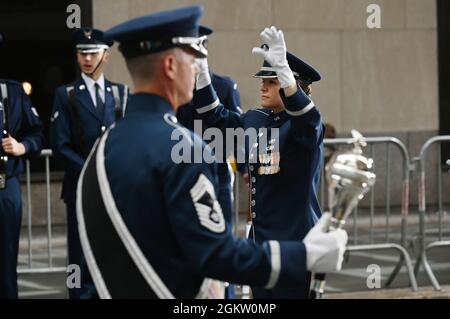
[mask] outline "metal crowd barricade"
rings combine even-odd
[[[52,223],[51,197],[50,180],[50,158],[53,152],[49,149],[43,149],[40,156],[45,158],[45,170],[46,192],[46,208],[47,244],[47,252],[48,254],[47,267],[33,267],[33,237],[32,220],[33,212],[32,208],[31,191],[30,161],[26,159],[26,189],[27,201],[26,205],[27,213],[27,222],[28,259],[28,263],[27,267],[18,269],[18,274],[45,273],[66,272],[66,267],[55,267],[53,264],[53,246]]]
[[[394,137],[368,137],[364,139],[367,143],[371,158],[375,157],[374,145],[379,144],[386,144],[386,192],[385,196],[386,200],[385,223],[386,223],[385,242],[381,243],[374,243],[374,229],[375,193],[374,188],[365,196],[370,197],[369,244],[358,244],[358,230],[357,226],[358,216],[358,206],[355,210],[350,218],[353,219],[353,231],[348,231],[352,234],[353,240],[353,245],[348,245],[347,251],[351,252],[356,251],[362,251],[385,250],[390,249],[398,251],[400,255],[399,259],[393,271],[386,282],[386,286],[389,286],[395,278],[404,264],[406,267],[412,291],[417,291],[417,283],[410,256],[407,250],[406,241],[407,220],[409,211],[410,165],[409,154],[404,144],[398,139]],[[391,156],[390,145],[396,146],[403,156],[402,187],[401,214],[400,237],[399,243],[394,243],[390,238],[391,206],[390,188],[391,184],[390,168],[391,164],[390,160]],[[324,146],[330,145],[339,146],[352,144],[353,138],[337,138],[335,139],[324,139]],[[324,208],[325,186],[326,182],[322,173],[322,180],[320,193],[322,207]],[[375,185],[376,189],[379,179]]]
[[[442,179],[441,148],[441,144],[444,142],[450,142],[450,135],[445,135],[441,136],[436,136],[431,138],[425,142],[421,149],[419,157],[414,160],[419,161],[419,178],[418,182],[419,208],[419,243],[420,253],[417,258],[414,271],[417,274],[421,265],[423,266],[426,273],[435,290],[441,290],[440,286],[433,272],[430,264],[428,260],[427,253],[431,250],[440,247],[450,246],[450,240],[443,240],[442,220],[443,210]],[[432,242],[427,245],[426,242],[426,185],[425,173],[426,169],[426,158],[431,146],[436,145],[437,144],[438,150],[437,154],[438,164],[437,178],[438,194],[438,240]]]

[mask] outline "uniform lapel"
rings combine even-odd
[[[111,83],[107,80],[105,78],[105,108],[104,117],[103,121],[108,115],[109,114],[115,114],[114,112],[115,106],[114,99],[112,91]],[[112,112],[109,110],[113,110]]]
[[[76,81],[76,85],[75,90],[77,98],[81,105],[86,109],[100,121],[102,121],[101,120],[96,109],[88,90],[86,83],[81,79],[80,79]]]

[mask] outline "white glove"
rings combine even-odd
[[[196,89],[197,91],[211,84],[211,79],[208,65],[207,58],[198,58],[194,60],[198,69],[198,72],[196,76]]]
[[[255,54],[261,55],[274,69],[277,74],[278,79],[281,85],[281,88],[285,88],[295,84],[295,79],[293,74],[288,64],[286,57],[286,46],[283,33],[281,30],[277,30],[274,26],[263,30],[260,35],[263,42],[269,46],[268,50],[262,48],[256,47],[251,51]]]
[[[317,223],[308,233],[304,239],[303,242],[306,248],[307,262],[307,269],[316,273],[324,273],[337,271],[341,270],[343,260],[343,256],[346,248],[346,244],[348,239],[347,232],[341,229],[333,230],[335,231],[325,232],[328,224],[331,217],[331,213],[324,213],[320,220]]]

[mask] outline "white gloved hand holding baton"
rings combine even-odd
[[[296,81],[287,61],[286,55],[287,51],[283,33],[281,30],[277,30],[273,25],[272,27],[266,28],[261,32],[260,36],[264,44],[268,46],[258,47],[253,48],[252,52],[263,57],[265,61],[266,61],[270,64],[277,74],[278,79],[282,88],[284,89],[296,84]]]
[[[327,273],[341,270],[344,255],[348,238],[347,232],[345,230],[339,229],[328,232],[326,232],[327,226],[331,217],[331,213],[324,213],[315,226],[308,232],[303,241],[306,249],[307,261],[307,269],[316,273]]]

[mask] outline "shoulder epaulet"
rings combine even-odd
[[[63,90],[67,92],[67,94],[72,90],[76,89],[75,88],[75,81],[71,82],[66,84],[64,84],[60,86],[55,90],[59,91],[57,90]]]
[[[72,85],[66,85],[65,88],[68,95],[69,95],[70,92],[74,90],[74,86]]]
[[[178,119],[174,115],[169,113],[165,113],[163,116],[164,121],[170,126],[183,134],[184,138],[188,141],[191,146],[193,145],[193,140],[191,136],[191,132],[186,128],[178,123]]]

